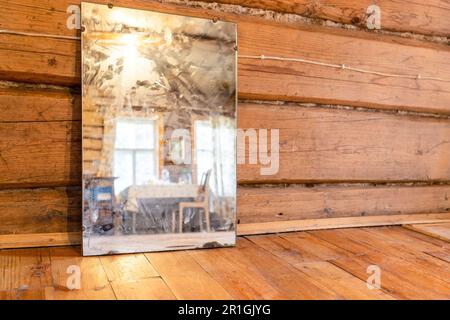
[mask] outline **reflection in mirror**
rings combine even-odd
[[[236,188],[235,138],[236,117],[236,26],[231,23],[138,10],[86,3],[82,3],[82,69],[83,117],[83,254],[87,255],[229,246],[235,244]]]

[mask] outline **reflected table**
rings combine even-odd
[[[162,227],[167,233],[169,230],[168,224],[165,220],[168,212],[172,212],[172,232],[174,232],[175,222],[175,213],[178,209],[178,204],[183,201],[193,201],[198,195],[200,186],[192,184],[161,184],[159,185],[137,185],[131,186],[122,191],[118,197],[119,202],[124,203],[124,210],[132,214],[132,232],[136,233],[136,218],[137,214],[145,214],[153,224]]]

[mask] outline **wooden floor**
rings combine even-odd
[[[274,235],[240,237],[236,248],[228,248],[98,257],[80,257],[80,247],[65,247],[5,250],[0,251],[0,299],[7,299],[450,299],[450,242],[402,227],[376,227],[289,233]],[[81,290],[67,290],[67,283],[70,276],[67,272],[69,266],[79,266],[81,271]],[[381,271],[381,289],[368,289],[366,281],[369,276],[367,270],[370,265],[377,265]]]

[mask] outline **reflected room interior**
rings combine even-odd
[[[82,3],[83,99],[83,247],[85,255],[225,246],[233,245],[235,241],[236,191],[235,133],[236,123],[236,29],[234,24],[166,14]]]

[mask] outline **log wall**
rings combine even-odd
[[[245,234],[324,228],[450,220],[450,82],[396,78],[293,62],[239,58],[239,88],[238,127],[242,129],[263,128],[279,130],[280,156],[278,173],[268,176],[261,175],[261,164],[238,165],[238,233]],[[77,37],[80,32],[66,27],[68,5],[79,4],[79,0],[8,0],[0,2],[0,30],[13,30],[15,34],[0,32],[0,247],[14,247],[78,243],[81,224],[81,148],[80,41],[73,38],[61,39],[51,35]],[[382,12],[381,30],[366,30],[368,1],[334,0],[320,1],[297,0],[257,1],[233,0],[207,1],[93,0],[98,3],[175,13],[236,22],[238,26],[239,55],[266,55],[304,58],[382,72],[431,76],[450,80],[450,5],[445,0],[436,0],[413,4],[408,1],[378,0]]]

